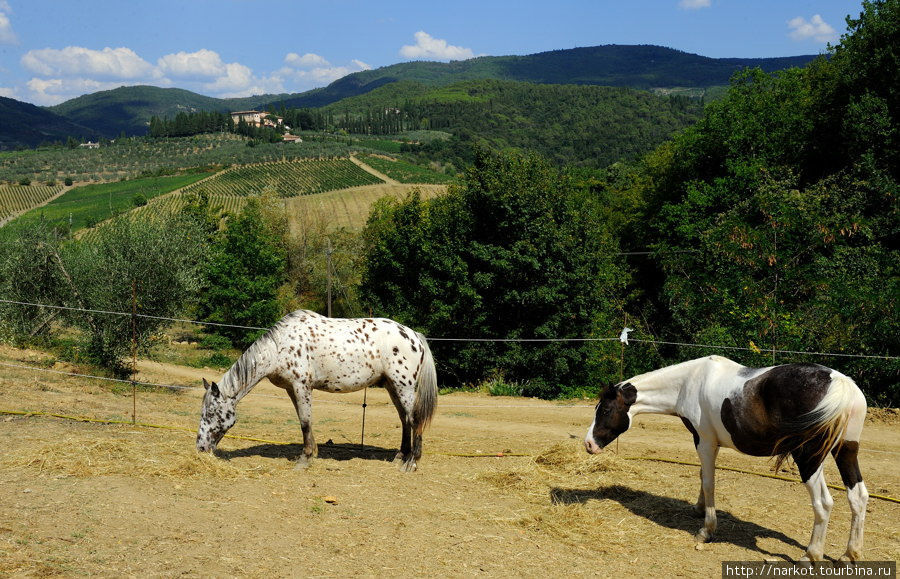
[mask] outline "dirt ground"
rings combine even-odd
[[[693,536],[702,522],[690,513],[699,487],[698,467],[646,459],[656,458],[697,463],[690,436],[677,418],[645,415],[601,456],[587,456],[580,444],[593,412],[589,400],[564,403],[457,393],[441,396],[435,420],[425,436],[425,454],[416,473],[401,474],[390,461],[400,438],[399,421],[383,390],[368,390],[364,448],[360,447],[363,392],[340,395],[316,393],[312,412],[321,456],[306,470],[296,470],[291,459],[300,454],[300,429],[286,394],[265,382],[238,405],[238,423],[219,447],[218,456],[200,455],[193,449],[201,395],[199,378],[218,379],[215,372],[143,362],[140,380],[195,386],[185,390],[140,390],[133,400],[130,386],[0,365],[0,533],[0,576],[95,575],[186,576],[539,576],[594,575],[605,577],[720,576],[723,560],[791,560],[801,556],[813,521],[807,493],[802,484],[722,470],[717,473],[718,532],[713,542],[696,549]],[[862,435],[861,466],[870,493],[900,498],[900,417],[892,410],[873,411]],[[900,560],[900,504],[871,498],[867,512],[865,559]],[[849,511],[843,492],[832,490],[836,501],[825,549],[829,558],[842,555],[848,534]],[[38,353],[0,348],[0,361],[63,371],[78,369],[51,363]],[[722,450],[718,465],[771,474],[771,462]],[[30,411],[129,423],[134,406],[138,424],[109,424],[11,412]],[[829,483],[841,484],[833,464],[826,470]]]

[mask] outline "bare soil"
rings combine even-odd
[[[718,532],[714,541],[696,549],[693,536],[702,522],[690,513],[699,485],[697,466],[649,460],[655,458],[697,463],[690,436],[676,417],[644,416],[605,453],[591,458],[580,447],[593,410],[589,400],[564,403],[457,393],[441,396],[438,413],[425,438],[426,454],[415,473],[403,474],[390,462],[400,438],[399,421],[383,390],[368,390],[364,448],[360,446],[363,392],[340,395],[315,393],[314,428],[321,454],[307,470],[295,470],[292,460],[301,453],[299,426],[286,394],[265,382],[240,403],[238,422],[215,456],[197,454],[193,447],[201,396],[200,377],[219,378],[215,372],[144,362],[140,380],[194,386],[178,391],[138,390],[133,400],[130,386],[0,365],[0,542],[0,576],[92,575],[189,576],[561,576],[565,575],[719,577],[723,560],[791,560],[800,557],[811,530],[812,514],[804,485],[725,470],[717,473]],[[861,464],[870,493],[900,498],[900,420],[893,410],[872,411],[863,434]],[[900,560],[900,504],[872,498],[867,512],[865,558],[872,560]],[[829,558],[842,555],[848,534],[849,509],[841,491],[833,490],[836,501],[826,546]],[[67,371],[78,369],[52,364],[41,353],[0,348],[0,361]],[[718,465],[771,474],[771,462],[723,450]],[[115,424],[11,413],[19,410],[126,423]],[[830,483],[841,483],[832,462],[826,472]],[[129,424],[135,408],[137,425]]]

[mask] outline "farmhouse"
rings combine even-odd
[[[79,148],[94,149],[96,149],[100,147],[100,146],[99,142],[95,142],[89,141],[88,142],[78,144]]]
[[[238,111],[230,113],[233,121],[236,124],[242,121],[247,124],[259,127],[265,126],[274,128],[283,124],[283,118],[264,111],[248,110],[250,111]]]

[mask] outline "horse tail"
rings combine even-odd
[[[423,357],[416,381],[416,396],[413,411],[413,418],[416,430],[415,434],[420,435],[431,421],[437,405],[438,391],[435,365],[431,351],[424,335],[417,332],[423,351]]]
[[[776,444],[776,472],[791,453],[800,447],[811,443],[814,445],[804,450],[816,464],[821,464],[830,452],[844,437],[853,406],[862,395],[855,382],[843,374],[834,371],[827,391],[815,408],[798,418],[791,426],[791,433],[781,438]]]

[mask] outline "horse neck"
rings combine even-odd
[[[223,377],[222,381],[226,394],[239,401],[251,391],[260,381],[271,373],[276,361],[277,345],[270,331],[256,341],[246,350],[242,354],[226,373]]]
[[[679,397],[686,384],[694,379],[701,359],[666,367],[636,376],[626,381],[634,386],[637,391],[637,397],[635,402],[628,411],[631,416],[644,413],[667,414],[671,415],[677,413],[676,408]]]

